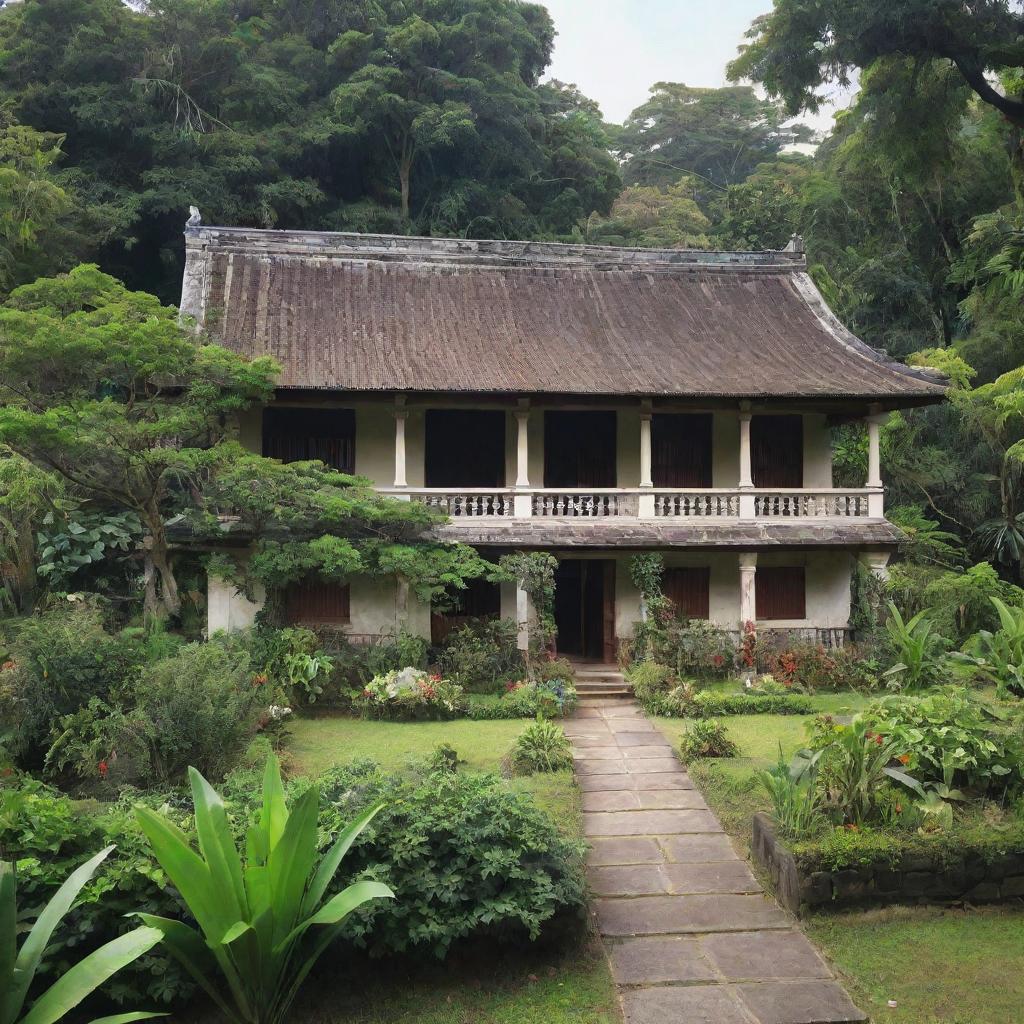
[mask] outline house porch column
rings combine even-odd
[[[746,623],[756,623],[756,574],[757,556],[756,552],[741,552],[738,557],[740,580],[740,626],[741,634]]]
[[[880,413],[878,405],[873,405],[871,409],[871,414],[867,417],[868,439],[868,475],[866,486],[873,491],[868,497],[869,509],[869,515],[873,518],[882,518],[884,514],[884,496],[880,462],[880,430],[882,425],[888,418],[888,413]]]
[[[517,489],[530,487],[529,472],[529,431],[530,409],[528,399],[520,399],[515,413],[517,428],[517,469],[515,485]],[[513,512],[516,517],[529,517],[532,513],[532,497],[529,493],[517,494],[513,497]]]
[[[753,492],[751,442],[751,425],[752,415],[749,402],[740,403],[739,422],[739,518],[745,520],[755,519],[755,500]]]
[[[529,634],[530,602],[527,592],[517,583],[516,591],[517,648],[521,651],[527,651],[529,647]]]
[[[395,465],[394,488],[407,488],[406,451],[406,423],[408,415],[408,411],[405,406],[405,396],[398,396],[395,401],[394,415],[395,419]]]
[[[642,402],[640,416],[640,446],[639,485],[641,493],[638,499],[638,515],[642,518],[653,518],[655,514],[655,505],[653,493],[642,493],[645,489],[649,490],[653,489],[652,467],[652,421],[653,415],[651,403],[649,400]]]

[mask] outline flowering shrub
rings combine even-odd
[[[775,679],[788,688],[807,693],[813,693],[819,690],[858,689],[872,689],[878,685],[881,667],[872,659],[863,657],[862,652],[853,646],[829,649],[818,643],[789,643],[785,647],[767,652],[765,663]]]
[[[737,755],[737,746],[728,735],[727,729],[723,724],[712,719],[694,721],[686,730],[680,740],[680,753],[684,762],[709,758],[731,758]]]
[[[561,679],[532,681],[515,681],[506,685],[505,693],[497,700],[474,700],[469,706],[469,717],[477,720],[528,718],[534,718],[539,714],[545,718],[561,717],[571,712],[577,704],[577,691],[571,682]]]
[[[400,720],[441,720],[455,718],[464,714],[467,706],[462,687],[436,674],[432,674],[411,667],[374,677],[354,700],[355,706],[364,717]]]

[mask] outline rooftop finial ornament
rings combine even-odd
[[[198,207],[191,205],[189,209],[190,216],[186,222],[186,229],[198,227],[202,221],[201,215]]]
[[[803,237],[797,234],[793,234],[783,251],[791,253],[801,254],[805,252],[805,247]]]

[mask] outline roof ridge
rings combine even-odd
[[[519,240],[442,238],[437,237],[211,226],[188,226],[185,232],[186,249],[213,249],[271,255],[310,255],[346,259],[376,259],[412,262],[486,265],[531,266],[669,268],[695,266],[734,268],[770,267],[781,270],[797,270],[807,267],[804,253],[778,250],[720,250],[652,248]]]

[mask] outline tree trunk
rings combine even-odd
[[[410,195],[411,157],[406,154],[403,154],[399,169],[400,184],[401,190],[401,209],[403,220],[409,220]]]
[[[170,556],[162,521],[158,514],[148,522],[149,534],[145,543],[145,565],[144,572],[145,586],[144,609],[146,614],[159,618],[174,616],[180,613],[181,606],[178,588],[170,561]]]

